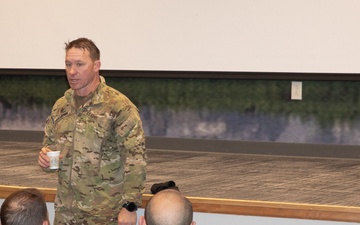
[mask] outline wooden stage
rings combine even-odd
[[[150,189],[152,184],[171,180],[175,181],[179,188],[191,201],[196,212],[203,212],[260,216],[339,221],[360,222],[360,159],[281,156],[262,155],[197,151],[184,151],[160,149],[148,149],[149,158],[146,191],[143,200],[144,207],[151,196]],[[41,146],[41,142],[0,141],[0,197],[4,198],[14,191],[24,187],[35,187],[43,190],[48,201],[53,201],[56,189],[56,174],[46,174],[37,166],[37,155]]]

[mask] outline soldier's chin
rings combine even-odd
[[[78,85],[79,83],[79,81],[77,80],[70,80],[72,79],[68,80],[68,82],[71,87],[74,86]]]
[[[75,91],[80,89],[80,87],[76,84],[78,83],[69,83],[71,89],[75,90]]]

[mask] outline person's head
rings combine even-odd
[[[141,216],[139,220],[139,225],[193,225],[197,224],[193,221],[193,210],[191,202],[183,195],[179,191],[172,189],[166,189],[157,193],[150,199],[145,208],[144,216]]]
[[[1,207],[0,218],[1,216],[1,225],[49,225],[48,217],[48,213],[46,203],[43,195],[38,189],[32,188],[27,188],[15,192],[8,196],[3,203]]]
[[[65,60],[66,72],[69,85],[74,90],[76,95],[82,96],[86,96],[90,93],[95,90],[99,83],[100,83],[99,72],[101,65],[100,56],[100,52],[98,48],[92,40],[85,38],[80,38],[65,44],[65,48],[66,54]]]

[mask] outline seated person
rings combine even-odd
[[[1,225],[49,225],[48,214],[46,203],[43,195],[41,191],[37,189],[33,188],[27,188],[15,192],[8,196],[3,203],[1,207],[0,215],[1,219]]]
[[[139,217],[139,225],[197,225],[193,220],[193,210],[191,202],[184,196],[178,191],[173,189],[166,189],[156,193],[151,199],[150,199],[145,208],[144,216]]]

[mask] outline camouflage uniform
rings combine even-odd
[[[145,139],[141,120],[137,108],[127,97],[116,90],[106,85],[103,76],[101,82],[95,91],[87,97],[86,103],[77,109],[75,108],[74,91],[70,89],[65,92],[64,96],[57,101],[53,107],[51,114],[47,119],[45,129],[44,146],[56,144],[56,148],[61,151],[62,157],[58,174],[58,179],[57,193],[55,201],[55,224],[117,224],[117,215],[126,201],[134,202],[140,206],[145,184],[147,156],[145,146]]]

